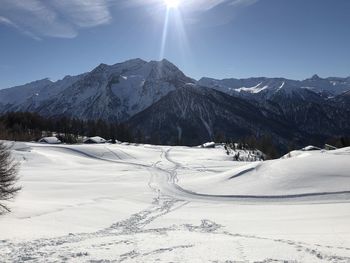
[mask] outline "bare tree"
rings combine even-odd
[[[0,142],[0,214],[7,212],[11,212],[4,202],[11,200],[21,188],[14,185],[17,181],[18,165],[11,156],[9,149],[4,144]]]

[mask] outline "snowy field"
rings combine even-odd
[[[292,152],[288,158],[263,162],[247,163],[233,162],[221,148],[213,149],[142,145],[79,145],[71,146],[61,145],[53,146],[29,143],[18,143],[13,146],[13,155],[21,164],[19,184],[24,188],[10,205],[13,212],[0,218],[0,262],[204,262],[350,262],[350,147],[334,151]]]

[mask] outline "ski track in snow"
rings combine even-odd
[[[321,262],[350,262],[350,257],[345,257],[339,256],[329,253],[323,252],[322,249],[332,248],[334,250],[345,250],[350,251],[350,248],[323,246],[315,244],[308,244],[291,240],[267,238],[253,235],[246,235],[225,231],[222,226],[212,221],[204,219],[199,225],[186,224],[180,225],[175,225],[165,228],[146,228],[148,224],[165,215],[188,204],[188,201],[179,200],[165,197],[154,200],[153,205],[147,209],[133,215],[129,218],[116,223],[107,228],[91,233],[71,234],[56,238],[42,239],[21,243],[14,243],[4,240],[0,241],[0,249],[4,262],[63,262],[77,259],[88,262],[128,262],[133,261],[142,262],[150,256],[154,256],[172,251],[194,248],[195,244],[185,244],[171,247],[165,246],[152,251],[142,252],[137,250],[137,241],[135,237],[147,234],[150,234],[162,237],[176,231],[186,231],[190,233],[205,233],[209,240],[211,235],[229,237],[232,242],[236,243],[243,262],[247,262],[244,255],[245,248],[242,242],[246,240],[253,240],[256,242],[286,245],[295,250],[295,254],[306,254]],[[115,256],[116,260],[109,260],[93,259],[90,250],[110,250],[115,249],[120,245],[126,246],[129,252],[118,254],[116,250]],[[264,262],[289,262],[282,260],[266,259]]]
[[[328,199],[330,197],[336,198],[331,201],[342,200],[346,200],[350,199],[350,191],[328,192],[305,193],[301,194],[287,195],[216,195],[196,193],[185,189],[176,184],[177,180],[177,175],[176,170],[181,169],[179,168],[186,169],[181,164],[171,159],[169,155],[171,149],[167,149],[164,154],[164,158],[170,163],[174,164],[174,168],[169,171],[164,170],[164,172],[168,172],[170,174],[170,178],[169,182],[173,184],[173,188],[181,192],[180,196],[184,196],[199,201],[203,199],[214,201],[244,201],[246,200],[255,202],[264,201],[276,201],[280,202],[285,200],[288,201],[296,200],[307,201],[317,201],[325,197]],[[254,168],[250,168],[233,176],[228,179],[232,179],[252,170],[258,168],[256,167]]]
[[[186,169],[198,171],[205,171],[207,167],[186,167],[172,159],[170,154],[171,148],[160,148],[160,160],[150,165],[138,163],[136,158],[120,149],[116,152],[106,147],[104,148],[119,160],[106,159],[102,156],[96,156],[87,152],[67,147],[43,146],[47,148],[74,153],[85,157],[107,162],[127,164],[140,167],[150,174],[149,187],[158,195],[153,201],[148,208],[132,215],[127,219],[116,222],[108,227],[91,233],[70,234],[54,238],[45,238],[24,242],[17,243],[9,240],[0,240],[0,248],[1,262],[129,262],[149,262],[160,261],[162,255],[196,248],[196,244],[189,241],[183,240],[183,244],[170,246],[165,243],[157,249],[146,251],[142,248],[142,242],[152,242],[152,237],[163,238],[177,232],[184,232],[188,235],[197,234],[205,234],[208,240],[214,237],[228,238],[236,248],[237,258],[214,262],[249,262],[246,249],[245,243],[252,241],[265,246],[285,246],[293,250],[297,258],[302,259],[306,256],[306,260],[310,259],[314,262],[350,262],[350,257],[336,255],[328,250],[344,252],[350,251],[349,247],[319,245],[285,239],[277,239],[260,236],[228,232],[223,226],[209,219],[202,219],[198,225],[190,224],[182,224],[156,228],[149,228],[150,224],[156,220],[195,201],[203,202],[208,201],[235,201],[239,202],[245,199],[258,202],[263,202],[267,200],[300,199],[304,201],[313,201],[322,196],[331,196],[347,198],[350,191],[331,193],[309,193],[296,195],[276,196],[211,195],[195,193],[182,188],[176,184],[178,182],[177,171],[181,169]],[[94,257],[96,251],[113,251],[113,259],[107,256],[103,259]],[[300,262],[296,260],[266,258],[258,262]],[[136,162],[123,161],[122,155]],[[232,177],[240,176],[250,168]],[[162,168],[161,165],[168,167],[170,163],[171,168]],[[192,262],[188,258],[186,262]],[[309,199],[302,199],[309,196]]]
[[[259,242],[266,243],[287,245],[294,249],[296,254],[309,254],[317,260],[321,260],[325,262],[350,262],[350,257],[343,257],[328,253],[323,252],[321,248],[330,248],[338,250],[345,250],[350,251],[350,248],[342,247],[334,247],[303,243],[290,240],[266,238],[253,235],[246,235],[225,231],[222,226],[212,221],[203,219],[200,225],[185,224],[181,225],[175,225],[165,228],[145,228],[153,221],[188,204],[188,201],[165,197],[161,197],[154,200],[153,205],[147,209],[133,215],[129,218],[116,223],[107,228],[91,233],[71,234],[56,238],[42,239],[21,243],[14,243],[4,240],[0,241],[0,249],[4,262],[61,262],[72,260],[78,258],[82,260],[86,257],[91,256],[89,250],[102,249],[106,250],[115,249],[119,245],[123,245],[131,249],[127,252],[116,256],[117,260],[94,260],[93,257],[85,261],[92,262],[122,262],[126,261],[147,259],[148,256],[166,253],[170,251],[193,248],[196,244],[187,244],[171,247],[166,246],[152,251],[144,252],[139,251],[134,247],[137,245],[134,237],[139,235],[150,234],[159,236],[163,236],[176,231],[186,231],[192,233],[205,233],[210,240],[210,235],[229,237],[236,244],[242,259],[246,262],[244,254],[245,247],[240,243],[245,240],[253,240]],[[263,262],[284,262],[281,260],[267,260]],[[103,241],[108,238],[107,242]],[[88,246],[84,245],[87,242]]]

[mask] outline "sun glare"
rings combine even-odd
[[[168,8],[177,8],[179,5],[180,1],[178,0],[164,0],[165,4]]]
[[[185,7],[185,0],[157,0],[163,3],[164,10],[164,20],[163,29],[161,37],[160,56],[159,55],[160,60],[164,58],[168,44],[168,37],[169,33],[172,35],[176,34],[177,35],[176,39],[178,40],[177,44],[179,45],[181,51],[179,55],[182,57],[187,59],[189,56],[189,49],[188,40],[183,20],[182,12]]]

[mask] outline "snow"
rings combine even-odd
[[[84,143],[87,143],[89,141],[96,143],[106,143],[106,140],[104,138],[97,136],[93,136],[95,137],[91,137],[84,139]]]
[[[112,85],[112,92],[127,106],[127,110],[130,115],[133,115],[143,110],[160,99],[162,97],[176,88],[171,83],[159,81],[159,76],[152,76],[152,72],[156,70],[161,65],[155,62],[146,63],[142,62],[129,68],[123,62],[122,66],[127,67],[128,71],[125,70],[125,68],[121,69],[118,67],[114,67],[116,72],[123,71],[123,75],[119,78],[119,82]],[[171,71],[166,71],[166,69],[162,69],[169,78],[175,73]]]
[[[202,177],[189,184],[180,180],[179,185],[193,192],[214,195],[223,195],[232,196],[247,195],[260,196],[280,196],[284,198],[291,196],[302,196],[315,193],[342,192],[350,190],[350,176],[349,171],[350,165],[348,163],[350,159],[349,155],[344,153],[338,154],[331,152],[316,152],[312,154],[303,155],[299,155],[295,158],[282,159],[278,160],[254,163],[253,165],[249,165],[242,170],[241,168],[235,168],[229,171],[214,176]]]
[[[304,151],[309,151],[318,150],[322,150],[320,148],[315,146],[310,145],[308,146],[307,146],[301,149]]]
[[[34,143],[10,143],[13,155],[21,164],[19,183],[23,188],[15,201],[10,203],[13,212],[0,217],[0,251],[1,261],[6,262],[159,262],[350,262],[350,161],[350,148],[328,151],[294,151],[286,158],[263,162],[233,162],[221,147],[209,149],[200,148],[121,144],[71,145],[49,145]]]
[[[45,79],[29,83],[24,85],[6,89],[0,91],[0,103],[7,104],[11,105],[11,107],[20,107],[23,111],[46,100],[54,98],[57,98],[58,94],[71,85],[78,81],[84,74],[72,77],[67,75],[64,79],[53,82],[49,79]]]
[[[42,143],[55,144],[59,144],[62,142],[56,137],[44,137],[40,139],[39,142]]]
[[[285,83],[284,80],[279,88],[278,86],[277,92],[278,91],[280,90],[284,87]]]
[[[112,65],[101,64],[90,72],[75,76],[68,76],[61,80],[53,82],[47,79],[12,88],[6,89],[0,91],[0,110],[5,111],[34,111],[44,116],[49,117],[60,115],[64,115],[81,119],[102,119],[110,121],[123,121],[140,112],[159,100],[170,92],[175,90],[188,82],[193,82],[195,81],[187,77],[175,66],[166,60],[146,62],[140,59],[134,59]]]
[[[263,83],[261,81],[260,83],[253,87],[243,87],[235,89],[235,91],[239,92],[244,91],[250,93],[258,93],[268,88],[268,86],[266,85],[262,87],[259,86]]]
[[[43,79],[20,86],[15,87],[1,90],[0,93],[0,102],[6,105],[7,104],[18,104],[23,103],[28,99],[37,93],[39,93],[41,90],[46,88],[52,84],[52,82],[47,79]]]
[[[215,148],[215,142],[207,142],[203,144],[202,143],[201,147],[206,148]]]
[[[229,79],[222,79],[222,80],[207,78],[203,78],[198,81],[199,85],[219,90],[220,91],[225,92],[231,95],[237,95],[231,91],[242,93],[245,95],[251,95],[251,97],[259,97],[261,91],[266,89],[266,94],[273,93],[283,90],[288,93],[302,89],[308,89],[317,93],[327,92],[333,95],[339,95],[346,91],[348,91],[350,87],[349,79],[345,78],[325,78],[325,79],[315,76],[314,77],[300,81],[280,78],[258,78],[236,79],[233,78]]]

